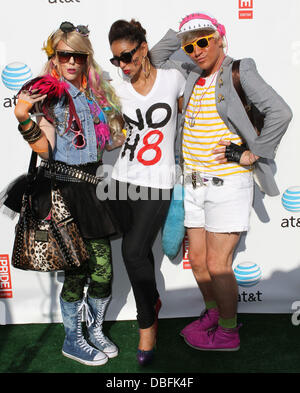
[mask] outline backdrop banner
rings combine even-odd
[[[253,58],[261,75],[284,99],[292,109],[294,117],[279,147],[273,168],[280,193],[278,197],[267,197],[256,187],[251,220],[251,228],[247,235],[242,235],[234,257],[233,265],[239,286],[239,300],[238,311],[242,313],[290,313],[300,307],[300,252],[299,248],[300,214],[300,155],[298,151],[300,143],[300,101],[298,93],[300,86],[300,30],[299,26],[300,0],[211,0],[204,10],[194,2],[187,3],[180,0],[154,0],[150,2],[115,0],[104,2],[97,0],[5,0],[1,2],[0,45],[0,94],[1,142],[0,146],[1,164],[0,190],[4,189],[11,180],[27,171],[31,151],[19,134],[13,112],[19,87],[29,79],[38,75],[47,59],[41,49],[51,32],[55,31],[63,21],[70,21],[76,25],[89,25],[90,36],[95,52],[95,59],[110,76],[114,84],[120,77],[110,62],[111,54],[108,39],[108,32],[112,23],[118,19],[138,19],[146,30],[150,48],[171,28],[178,31],[180,20],[189,13],[205,11],[215,16],[226,27],[229,55],[237,59],[248,57]],[[63,280],[63,273],[39,273],[17,270],[11,266],[11,255],[17,218],[13,220],[2,214],[0,220],[0,324],[39,323],[60,322],[59,295]],[[203,301],[194,279],[188,258],[188,240],[184,239],[182,250],[175,260],[171,261],[163,254],[160,233],[154,244],[157,282],[163,305],[160,316],[164,318],[198,316],[204,307]],[[135,301],[121,255],[121,238],[112,239],[114,277],[113,286],[113,298],[106,315],[106,320],[124,320],[136,318]],[[104,153],[104,162],[108,172],[120,151]]]

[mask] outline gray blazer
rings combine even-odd
[[[232,76],[232,65],[233,59],[227,55],[218,73],[216,81],[216,105],[218,113],[226,125],[232,132],[240,135],[246,142],[250,150],[260,158],[255,164],[254,171],[255,179],[262,191],[271,196],[279,195],[279,191],[272,172],[269,159],[274,159],[279,144],[292,118],[292,111],[282,98],[266,83],[258,73],[254,60],[249,58],[242,59],[240,63],[240,81],[248,101],[253,103],[261,113],[265,115],[263,128],[259,137],[246,113],[243,105],[233,85]],[[167,33],[151,50],[151,61],[157,68],[177,68],[187,79],[184,95],[183,109],[180,125],[181,134],[186,110],[196,82],[203,72],[197,65],[191,63],[187,57],[179,60],[173,60],[171,55],[181,47],[181,43],[174,31],[170,29]]]

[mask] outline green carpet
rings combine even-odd
[[[178,334],[181,329],[195,318],[160,319],[156,358],[153,364],[144,369],[138,366],[135,357],[138,338],[137,333],[138,329],[136,321],[129,321],[105,322],[104,330],[120,348],[119,356],[110,360],[106,365],[98,367],[89,367],[69,359],[61,355],[61,349],[64,336],[63,324],[40,324],[10,325],[0,326],[0,373],[7,373],[300,373],[300,326],[293,326],[290,314],[240,314],[238,319],[243,325],[240,330],[241,346],[239,352],[208,352],[198,351],[186,345],[184,341]]]

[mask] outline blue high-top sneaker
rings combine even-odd
[[[60,296],[60,302],[63,321],[66,335],[62,350],[62,355],[89,366],[97,366],[104,365],[108,361],[108,357],[102,352],[94,348],[88,344],[83,336],[82,329],[82,310],[85,302],[81,300],[74,302],[65,302]]]
[[[111,299],[111,296],[104,298],[93,298],[87,295],[87,302],[89,306],[93,317],[93,321],[90,326],[88,325],[89,340],[94,346],[104,353],[110,358],[116,357],[118,354],[118,349],[116,345],[108,338],[103,334],[102,330],[102,326],[106,309]]]

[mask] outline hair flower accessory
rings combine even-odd
[[[55,52],[53,48],[52,43],[53,34],[51,34],[48,38],[46,44],[44,42],[44,47],[43,45],[42,50],[44,50],[46,53],[49,61],[53,56],[54,56]]]

